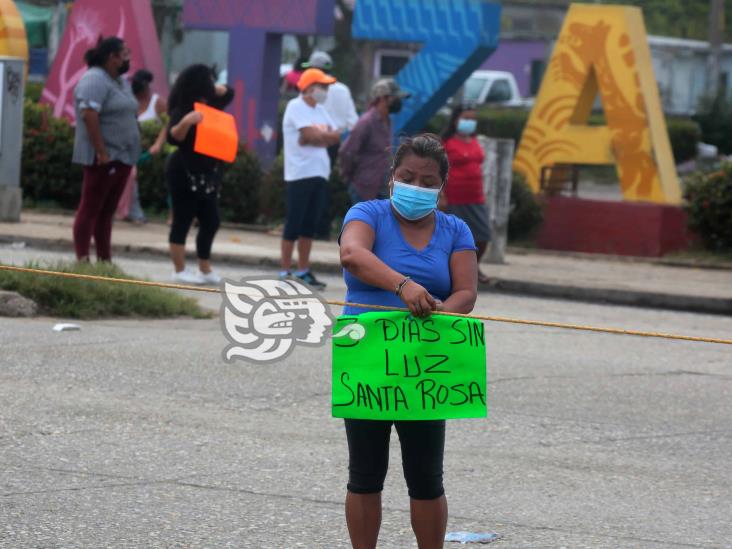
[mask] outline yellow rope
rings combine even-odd
[[[506,317],[440,312],[442,315],[468,318],[486,321],[586,331],[619,335],[626,335],[718,344],[732,345],[732,339],[726,339],[690,336],[657,332],[649,332],[612,328],[595,327],[591,326],[543,321],[517,319]],[[93,275],[87,275],[11,266],[0,265],[0,270],[41,275],[46,275],[59,277],[92,281],[130,284],[135,285],[171,289],[215,293],[220,293],[221,289],[185,285],[116,278]],[[381,310],[408,312],[408,309],[376,305],[368,305],[331,300],[325,300],[329,305],[342,306],[364,307]]]

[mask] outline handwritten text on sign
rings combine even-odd
[[[483,417],[487,416],[486,397],[486,358],[484,324],[477,320],[436,315],[423,319],[414,318],[403,312],[373,312],[355,316],[342,316],[337,319],[333,334],[349,332],[343,328],[353,323],[365,327],[365,335],[357,339],[346,334],[333,338],[332,395],[332,412],[334,417],[391,420],[426,420]]]

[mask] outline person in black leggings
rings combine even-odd
[[[222,161],[194,152],[197,125],[202,119],[202,115],[194,110],[194,103],[199,102],[218,109],[224,109],[234,98],[234,90],[227,86],[215,84],[216,76],[211,67],[197,64],[188,67],[177,78],[168,100],[170,119],[168,133],[168,142],[179,147],[168,159],[166,167],[166,177],[172,201],[172,220],[169,238],[170,252],[174,266],[173,281],[186,284],[219,284],[221,279],[211,268],[210,259],[212,243],[220,224],[218,198],[222,174]],[[199,227],[196,243],[199,271],[194,273],[185,269],[185,242],[194,218],[198,219]]]

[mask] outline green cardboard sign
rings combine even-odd
[[[427,420],[486,417],[486,357],[484,324],[477,320],[432,314],[429,318],[415,318],[404,312],[372,312],[354,316],[340,316],[333,327],[332,350],[332,416],[344,418],[388,420]]]

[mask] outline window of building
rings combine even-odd
[[[375,53],[374,72],[374,78],[391,77],[396,75],[410,60],[413,55],[413,52],[402,50],[380,50]]]

